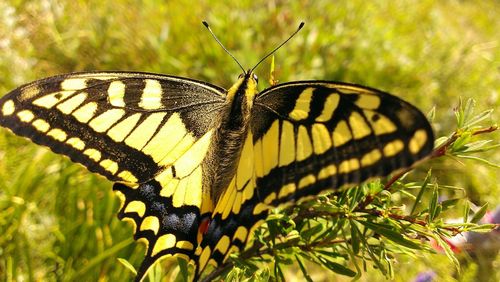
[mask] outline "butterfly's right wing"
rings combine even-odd
[[[323,81],[297,81],[274,86],[260,93],[255,102],[253,130],[256,150],[256,165],[257,185],[262,198],[268,197],[268,204],[277,204],[315,194],[326,189],[337,189],[344,185],[353,186],[373,177],[382,177],[400,169],[406,168],[429,155],[433,149],[434,135],[431,126],[422,112],[412,105],[395,96],[375,89],[352,84]]]
[[[119,213],[119,218],[131,220],[135,226],[135,238],[145,240],[148,245],[146,258],[138,273],[139,280],[154,262],[163,257],[172,255],[181,256],[189,260],[194,258],[200,214],[203,210],[202,203],[210,206],[210,198],[203,195],[201,162],[210,144],[214,121],[224,101],[225,90],[205,83],[178,77],[141,73],[119,72],[97,72],[61,75],[39,80],[16,89],[0,99],[0,124],[17,134],[31,139],[35,143],[47,146],[55,152],[68,156],[74,161],[83,164],[86,168],[118,183],[113,187],[119,194],[123,204]]]
[[[375,89],[349,84],[324,81],[300,81],[277,85],[263,91],[256,97],[252,111],[251,130],[245,141],[235,177],[215,206],[208,231],[200,247],[199,274],[206,265],[221,265],[233,251],[241,251],[256,227],[266,218],[271,207],[305,198],[325,190],[338,189],[342,186],[353,186],[372,177],[385,176],[396,170],[408,167],[430,154],[432,150],[434,138],[430,124],[422,113],[412,105],[394,96]]]

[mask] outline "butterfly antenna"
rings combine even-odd
[[[292,33],[288,39],[287,39],[274,49],[261,59],[250,71],[251,72],[252,72],[266,59],[273,54],[280,48],[284,45],[300,31],[303,27],[305,23],[303,22],[302,21],[299,25],[298,29],[293,33]]]
[[[206,21],[202,21],[203,25],[205,26],[216,41],[223,49],[228,55],[232,57],[232,58],[238,65],[242,70],[244,74],[245,72],[245,71],[243,67],[239,62],[225,47],[219,40],[216,36],[211,29],[209,25]]]

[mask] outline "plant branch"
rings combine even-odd
[[[390,178],[384,186],[384,190],[389,190],[395,182],[401,178],[405,174],[414,169],[419,163],[444,156],[448,150],[448,148],[462,135],[457,129],[448,140],[433,150],[429,156],[425,158],[411,166],[407,168],[400,170]],[[489,126],[491,127],[482,128],[472,131],[472,135],[477,135],[494,132],[494,131],[498,130],[498,126]],[[363,202],[361,202],[358,206],[359,209],[363,209],[371,203],[375,199],[376,194],[372,195],[368,195]]]

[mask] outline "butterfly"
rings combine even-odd
[[[243,72],[229,90],[204,82],[176,76],[137,72],[90,72],[65,74],[42,79],[19,87],[0,98],[0,125],[41,145],[46,146],[114,182],[113,188],[122,201],[118,217],[134,223],[135,239],[147,243],[145,258],[138,271],[136,280],[141,281],[150,267],[162,258],[175,257],[187,260],[195,266],[195,279],[199,278],[208,265],[222,265],[231,254],[242,250],[255,229],[264,221],[272,207],[291,202],[325,191],[358,184],[370,178],[385,176],[396,170],[410,166],[428,155],[433,148],[434,136],[429,122],[417,108],[397,97],[379,90],[352,84],[318,80],[289,82],[272,86],[259,92],[257,78],[253,71],[258,66]],[[260,61],[261,62],[285,43],[302,28],[302,24],[294,34]]]

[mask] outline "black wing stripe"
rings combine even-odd
[[[95,132],[89,125],[80,123],[73,116],[63,114],[58,111],[27,105],[22,108],[32,111],[45,119],[52,128],[63,128],[68,138],[77,137],[82,140],[85,145],[85,150],[90,149],[94,149],[100,151],[101,157],[98,161],[110,159],[118,163],[120,170],[127,170],[132,172],[143,179],[151,179],[158,170],[158,166],[151,157],[137,150],[126,145],[122,142],[116,142],[110,138],[107,134]],[[46,146],[57,153],[69,156],[72,161],[83,164],[91,171],[102,175],[113,181],[121,181],[122,179],[113,173],[105,169],[97,162],[67,143],[57,140],[53,137],[42,134],[34,127],[21,121],[17,115],[3,116],[0,120],[1,125],[11,129],[14,133],[31,139],[37,144]],[[106,148],[105,152],[99,148]]]

